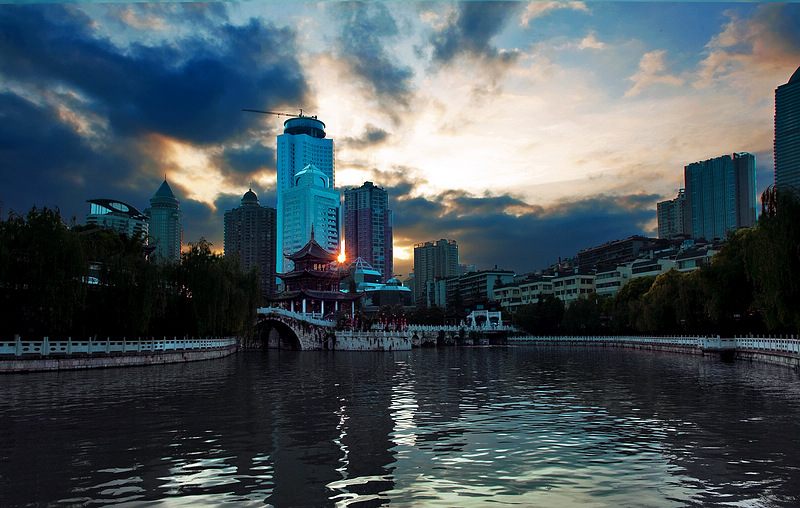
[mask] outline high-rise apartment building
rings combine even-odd
[[[800,66],[794,73],[787,83],[778,87],[775,92],[774,147],[775,185],[790,185],[800,190]]]
[[[685,166],[685,192],[691,212],[692,236],[697,239],[702,238],[709,240],[726,238],[728,232],[755,226],[756,215],[755,156],[749,153],[734,153]]]
[[[672,238],[683,235],[691,235],[691,211],[688,207],[688,201],[686,200],[685,189],[680,189],[676,198],[672,200],[668,200],[657,203],[658,235],[659,239],[665,239]]]
[[[144,210],[144,215],[148,217],[149,223],[149,235],[151,240],[150,245],[156,247],[150,257],[157,259],[176,263],[180,262],[183,235],[182,226],[182,214],[179,208],[179,202],[165,179],[150,201],[150,207]]]
[[[327,186],[331,189],[335,188],[335,156],[333,140],[326,138],[325,124],[315,117],[301,116],[284,121],[284,133],[277,137],[277,198],[278,224],[284,224],[283,191],[294,187],[297,174],[304,170],[308,165],[312,165],[325,176]],[[294,251],[286,245],[283,236],[283,228],[278,228],[278,244],[279,252],[290,253]],[[278,273],[283,271],[283,256],[278,256]],[[301,247],[310,240],[310,230],[309,236],[301,240]]]
[[[388,194],[383,188],[374,186],[373,182],[365,182],[361,187],[344,190],[344,233],[346,256],[348,260],[364,259],[381,273],[382,281],[386,282],[393,277],[393,248],[392,213],[388,208]]]
[[[257,196],[252,190],[248,190],[242,198],[240,207],[225,211],[224,217],[224,256],[238,255],[243,270],[248,271],[255,265],[259,266],[261,277],[260,284],[262,295],[276,293],[276,260],[277,256],[276,227],[276,218],[277,214],[274,208],[260,205]]]
[[[414,294],[415,302],[418,307],[427,305],[428,297],[428,283],[459,275],[459,269],[458,246],[455,240],[442,239],[435,242],[427,242],[414,245]]]
[[[338,253],[340,248],[339,215],[341,198],[339,192],[330,186],[326,175],[310,163],[301,171],[294,176],[293,185],[278,192],[282,206],[282,221],[279,229],[282,233],[283,247],[281,258],[283,270],[287,271],[292,268],[290,260],[286,257],[300,250],[312,237],[312,230],[317,243],[329,253]]]

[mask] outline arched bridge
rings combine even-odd
[[[336,323],[317,318],[309,314],[299,313],[279,308],[266,307],[258,309],[257,333],[256,338],[258,345],[273,349],[308,350],[320,350],[333,349],[335,340],[333,332]]]

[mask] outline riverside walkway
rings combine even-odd
[[[0,341],[0,372],[27,372],[65,370],[174,363],[203,360],[223,357],[235,353],[237,349],[237,339],[233,337],[217,338],[191,338],[187,337],[131,339],[121,338],[87,339],[52,339],[45,337],[41,339],[31,340],[17,336],[12,340]]]

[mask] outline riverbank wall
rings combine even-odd
[[[714,355],[726,360],[731,360],[768,363],[790,367],[800,371],[800,339],[793,336],[787,337],[745,337],[723,338],[716,336],[692,337],[694,336],[650,337],[632,337],[628,336],[612,337],[608,336],[594,337],[549,337],[526,336],[522,337],[510,337],[508,343],[562,346],[566,345],[628,348],[685,354],[702,355]]]
[[[13,341],[0,341],[0,373],[22,373],[103,368],[141,366],[200,361],[221,358],[236,353],[238,347],[236,338],[200,339],[187,338],[126,340],[127,339],[83,340],[51,340],[46,337],[39,340],[24,340],[17,336]]]

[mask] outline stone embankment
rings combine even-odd
[[[796,336],[778,337],[745,337],[723,338],[716,336],[573,336],[555,337],[525,336],[508,338],[510,343],[524,343],[544,345],[588,345],[606,347],[618,347],[701,355],[718,355],[725,359],[731,359],[747,361],[757,361],[788,366],[800,370],[800,340]]]
[[[152,365],[206,360],[224,357],[237,352],[237,338],[196,339],[188,338],[130,340],[126,339],[81,339],[51,340],[47,337],[37,340],[25,340],[18,336],[12,341],[0,341],[0,373],[15,373]]]

